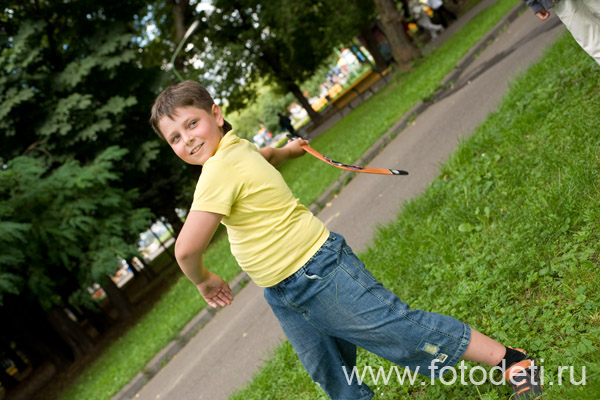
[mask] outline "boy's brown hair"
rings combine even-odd
[[[176,109],[180,107],[193,106],[204,110],[210,114],[214,100],[206,89],[200,83],[188,80],[170,86],[158,95],[152,107],[150,121],[151,126],[160,137],[164,139],[164,136],[160,130],[158,124],[161,119],[166,116],[172,119]],[[224,121],[223,130],[225,134],[232,129],[231,125],[226,121]]]

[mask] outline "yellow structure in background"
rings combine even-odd
[[[328,91],[327,95],[328,95],[330,99],[333,99],[335,96],[341,92],[343,88],[341,84],[337,83],[331,87]],[[317,111],[326,105],[328,101],[326,96],[319,98],[319,100],[311,105],[314,110]]]

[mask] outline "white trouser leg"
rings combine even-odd
[[[560,0],[554,8],[557,15],[583,49],[600,65],[600,0]]]
[[[431,21],[428,17],[421,17],[417,22],[420,26],[429,31],[429,32],[432,37],[433,38],[437,37],[437,31],[442,32],[444,29],[442,25],[434,24]]]

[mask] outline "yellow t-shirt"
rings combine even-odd
[[[273,286],[294,273],[306,263],[327,239],[329,233],[323,223],[295,198],[279,172],[261,156],[254,144],[237,137],[231,130],[221,140],[215,154],[205,162],[195,192],[191,210],[212,212],[224,215],[222,223],[226,226],[232,252],[241,267],[257,285],[264,287]]]

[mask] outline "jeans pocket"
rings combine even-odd
[[[337,271],[339,267],[335,266],[333,266],[334,268],[328,270],[324,269],[320,271],[314,271],[314,272],[307,270],[305,270],[304,277],[307,279],[315,281],[321,281],[326,280],[332,277]]]
[[[325,280],[335,275],[339,267],[338,258],[338,253],[332,249],[322,248],[317,257],[314,257],[309,263],[304,266],[304,277],[309,280],[314,281],[320,281]]]

